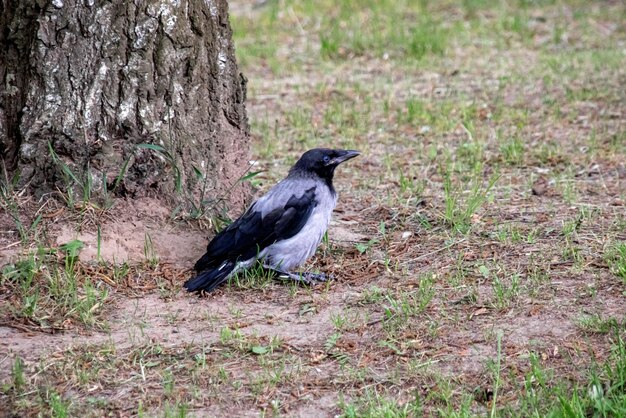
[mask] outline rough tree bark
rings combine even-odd
[[[204,190],[209,199],[229,195],[235,206],[242,204],[245,195],[241,185],[230,190],[247,167],[249,131],[244,103],[246,90],[245,80],[237,68],[226,0],[0,0],[0,157],[9,176],[19,172],[19,186],[28,186],[38,193],[67,187],[68,181],[90,186],[95,191],[113,188],[120,173],[126,174],[115,192],[130,196],[155,195],[176,202],[194,195],[197,200]],[[158,147],[136,147],[148,143]]]

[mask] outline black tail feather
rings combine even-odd
[[[188,280],[184,283],[184,287],[190,292],[203,290],[209,292],[227,280],[229,276],[236,266],[236,262],[230,261],[226,261],[216,268],[202,271],[195,277]]]
[[[199,271],[207,270],[210,268],[215,267],[219,267],[219,261],[217,261],[207,252],[196,262],[194,266],[194,270]]]

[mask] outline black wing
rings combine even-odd
[[[224,261],[241,259],[246,260],[251,258],[268,246],[277,241],[290,238],[297,234],[305,225],[317,203],[315,199],[315,186],[306,191],[301,197],[291,196],[284,206],[276,208],[262,217],[260,210],[255,210],[255,204],[243,215],[225,229],[218,233],[208,245],[206,254],[195,263],[194,270],[199,271],[216,267]]]

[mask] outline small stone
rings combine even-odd
[[[532,188],[532,194],[537,196],[541,196],[545,194],[547,190],[548,186],[548,182],[546,178],[542,176],[541,176],[533,183]]]

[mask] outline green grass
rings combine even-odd
[[[389,0],[364,2],[349,0],[338,3],[326,1],[319,2],[308,0],[301,1],[272,2],[267,5],[267,11],[259,18],[235,18],[234,24],[239,60],[245,65],[249,65],[253,62],[262,62],[275,71],[282,71],[280,63],[282,62],[278,45],[284,36],[301,36],[302,32],[316,28],[317,36],[307,40],[303,47],[307,51],[317,51],[320,58],[328,60],[342,60],[363,56],[381,58],[404,58],[418,61],[430,56],[444,55],[447,47],[448,28],[432,16],[420,1],[403,1],[399,8],[397,3]],[[248,30],[243,29],[253,26],[269,35],[262,43],[251,42]],[[293,60],[287,59],[288,63],[297,65]],[[333,12],[324,15],[324,10]]]
[[[578,320],[578,325],[580,329],[586,333],[607,334],[617,329],[619,324],[615,318],[609,318],[605,319],[601,317],[597,314],[593,315],[587,315],[581,316]]]
[[[101,286],[95,285],[91,279],[82,275],[76,264],[78,253],[82,244],[78,241],[73,241],[60,248],[65,253],[62,266],[50,262],[50,256],[46,254],[46,250],[41,249],[37,255],[31,253],[30,257],[4,267],[3,272],[3,284],[15,286],[21,300],[10,309],[14,315],[29,319],[44,326],[60,326],[60,323],[50,324],[49,317],[58,317],[58,322],[67,319],[76,319],[87,325],[95,325],[97,312],[103,305],[108,296],[108,290]]]
[[[426,14],[422,13],[416,8],[412,10],[416,18],[408,20],[406,15],[387,13],[395,8],[384,2],[374,2],[364,9],[360,3],[346,6],[339,11],[339,16],[334,20],[330,21],[324,33],[320,35],[320,54],[322,58],[331,59],[343,59],[361,56],[370,56],[387,59],[390,57],[420,60],[430,55],[444,55],[446,48],[448,31]],[[398,20],[405,20],[408,25],[395,25],[391,23]],[[363,30],[366,26],[370,30]]]
[[[18,177],[17,175],[12,179],[4,178],[0,183],[0,208],[9,215],[18,232],[20,239],[25,246],[31,241],[35,241],[39,239],[39,224],[43,218],[41,214],[36,215],[32,221],[26,221],[20,208],[19,197],[19,190],[16,189]]]
[[[501,143],[500,147],[500,151],[502,155],[502,158],[506,164],[515,165],[519,165],[524,159],[525,147],[523,142],[519,138],[513,137],[514,138],[509,138]]]
[[[11,369],[12,383],[11,387],[6,387],[5,390],[9,389],[17,393],[22,393],[26,383],[24,364],[23,360],[18,356],[16,356]]]
[[[344,401],[340,402],[341,416],[343,418],[372,417],[406,418],[407,417],[420,416],[422,412],[420,400],[417,395],[414,399],[402,404],[395,400],[393,396],[387,397],[378,393],[374,390],[366,390],[362,396],[348,402]]]
[[[465,185],[471,188],[467,197],[464,196],[466,188],[454,185],[449,173],[445,173],[444,184],[444,198],[445,206],[443,214],[443,218],[446,224],[450,226],[455,231],[465,234],[470,230],[472,223],[472,218],[480,208],[489,198],[491,189],[493,188],[498,179],[499,175],[494,175],[489,179],[487,184],[483,185],[483,181],[477,175],[467,183]]]
[[[524,385],[519,387],[520,395],[516,406],[505,406],[497,409],[497,415],[520,414],[526,416],[545,416],[564,417],[587,416],[621,416],[626,410],[625,395],[623,390],[626,383],[626,375],[624,369],[626,358],[623,337],[614,326],[611,331],[614,336],[610,357],[604,363],[595,365],[591,370],[587,371],[582,384],[577,384],[573,387],[566,380],[560,381],[555,375],[556,370],[549,369],[536,353],[531,353],[528,359],[529,363],[529,368],[524,377]]]
[[[626,284],[626,242],[617,242],[611,245],[605,253],[605,259],[611,271],[615,276],[619,278]]]

